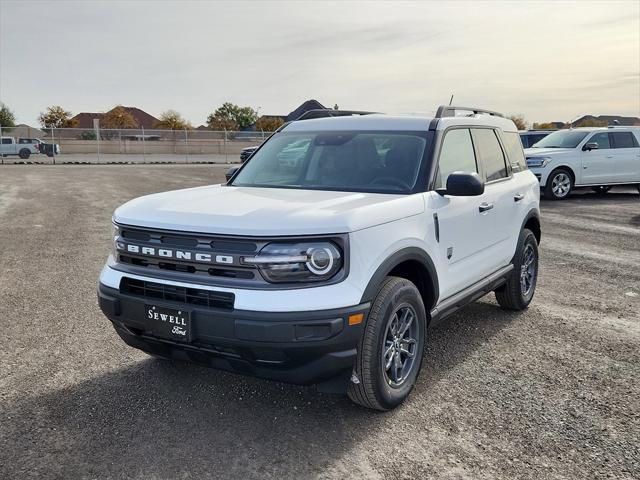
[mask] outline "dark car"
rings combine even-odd
[[[247,147],[242,149],[240,155],[240,159],[243,164],[255,151],[258,147],[259,146],[253,146],[251,147]]]
[[[525,131],[520,131],[519,133],[521,140],[523,148],[531,148],[534,144],[538,142],[547,136],[555,130],[529,130]]]

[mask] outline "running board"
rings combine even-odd
[[[434,326],[461,308],[489,293],[504,284],[508,276],[514,269],[513,263],[507,266],[502,268],[484,279],[445,299],[441,303],[431,310],[430,314],[431,318],[429,326]]]

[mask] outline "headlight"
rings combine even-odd
[[[282,243],[268,243],[255,257],[242,257],[242,263],[257,266],[265,280],[272,283],[297,282],[314,282],[327,280],[334,276],[341,269],[343,262],[341,251],[334,243],[326,241],[318,242]]]
[[[111,252],[115,262],[118,258],[117,246],[116,242],[119,235],[119,227],[114,223],[112,223],[112,232],[111,245],[112,247]]]
[[[545,167],[551,160],[551,158],[545,157],[529,157],[526,161],[528,167],[541,168]]]

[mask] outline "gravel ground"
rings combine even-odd
[[[225,170],[223,166],[8,166],[0,167],[0,426],[0,478],[302,478],[360,478],[543,479],[640,478],[640,197],[634,189],[615,189],[605,196],[579,192],[564,202],[544,202],[540,281],[534,302],[525,313],[500,311],[491,295],[457,313],[450,321],[430,332],[424,366],[415,390],[403,407],[384,414],[360,409],[343,397],[318,393],[314,388],[285,385],[189,365],[153,359],[121,342],[97,306],[95,291],[99,272],[109,250],[110,214],[117,205],[140,194],[220,181]]]

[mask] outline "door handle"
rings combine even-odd
[[[519,193],[514,196],[514,201],[517,202],[518,202],[523,199],[525,195],[521,193]]]
[[[607,159],[611,158],[615,158],[614,157],[613,155],[609,155],[604,158],[609,158]]]
[[[482,213],[490,210],[494,208],[494,205],[489,203],[483,202],[479,207],[479,212]]]

